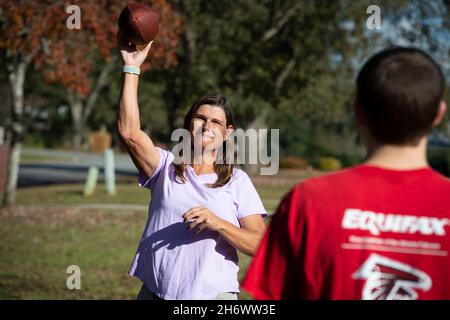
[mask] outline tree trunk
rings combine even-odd
[[[98,77],[94,86],[86,100],[83,100],[80,96],[75,93],[68,93],[68,100],[71,111],[73,128],[72,143],[72,147],[75,149],[82,149],[87,142],[86,124],[98,99],[101,90],[108,85],[109,76],[114,68],[116,59],[114,59],[105,65]]]
[[[83,104],[81,100],[77,98],[73,98],[75,99],[70,99],[70,108],[71,112],[73,129],[72,136],[72,148],[79,150],[82,148],[83,140],[83,130],[84,126],[82,112],[83,114]]]
[[[11,116],[12,134],[10,144],[10,150],[11,150],[9,163],[8,178],[5,193],[4,204],[8,205],[12,205],[15,201],[18,177],[21,149],[22,149],[22,141],[24,129],[23,124],[24,87],[25,75],[26,75],[27,63],[23,61],[18,63],[16,67],[11,65],[7,67],[9,74],[9,82],[12,94],[12,105]]]

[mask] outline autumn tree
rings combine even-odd
[[[72,146],[77,149],[81,148],[86,136],[86,124],[95,109],[100,93],[110,82],[110,76],[113,71],[119,72],[118,56],[116,47],[117,20],[127,1],[72,1],[71,5],[78,5],[81,13],[81,29],[67,29],[65,24],[58,24],[59,29],[53,38],[48,40],[49,51],[42,63],[38,67],[44,74],[46,80],[50,83],[61,83],[67,90],[67,101],[70,107],[73,126],[73,139]],[[151,63],[145,64],[144,69],[158,69],[169,68],[177,64],[176,51],[180,30],[181,20],[169,4],[165,0],[143,1],[160,13],[159,33],[155,39],[156,44],[150,53]],[[67,9],[65,2],[61,2],[58,17],[53,17],[57,22],[71,17],[66,13]]]
[[[83,131],[87,119],[93,111],[100,92],[109,82],[109,76],[116,65],[116,43],[117,19],[126,1],[74,1],[70,4],[80,7],[81,19],[80,29],[69,29],[66,22],[69,17],[66,1],[16,1],[0,0],[0,20],[2,32],[0,34],[0,50],[4,68],[7,74],[12,97],[12,105],[7,133],[7,139],[11,150],[6,191],[4,198],[6,205],[14,202],[18,176],[19,163],[24,129],[23,118],[26,75],[31,66],[42,73],[47,84],[58,83],[65,87],[67,101],[70,106],[73,126],[73,142],[78,148],[81,144]],[[163,0],[145,2],[161,13],[160,32],[155,40],[157,44],[152,52],[152,63],[143,68],[169,68],[177,63],[175,52],[181,20],[171,6]]]
[[[4,70],[7,74],[12,100],[9,118],[7,125],[6,140],[10,147],[10,158],[6,190],[2,200],[8,205],[14,202],[18,176],[19,164],[24,129],[22,120],[24,107],[24,86],[26,79],[27,70],[41,59],[46,38],[51,37],[54,31],[53,26],[47,23],[58,12],[58,6],[50,1],[14,1],[0,0],[0,22],[1,26],[0,41],[0,51],[2,58]]]

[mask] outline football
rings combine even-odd
[[[119,19],[118,26],[123,39],[135,45],[145,45],[154,39],[158,31],[159,15],[157,12],[150,7],[146,5],[138,3],[130,3],[122,10]]]

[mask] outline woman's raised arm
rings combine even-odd
[[[159,153],[149,136],[140,129],[140,120],[137,93],[138,93],[138,87],[139,75],[128,73],[124,73],[117,119],[117,129],[121,140],[138,170],[150,177],[157,167],[160,159]],[[124,64],[124,66],[130,66],[140,68],[146,57],[151,47],[152,41],[141,51],[137,51],[135,46],[123,42],[118,33],[118,42]]]

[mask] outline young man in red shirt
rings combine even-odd
[[[367,62],[358,75],[355,114],[368,153],[367,162],[355,167],[301,182],[283,199],[266,233],[243,282],[243,288],[258,299],[450,299],[450,181],[430,168],[426,159],[427,133],[440,122],[445,112],[444,93],[445,81],[439,66],[424,51],[408,48],[394,48],[378,53]]]

